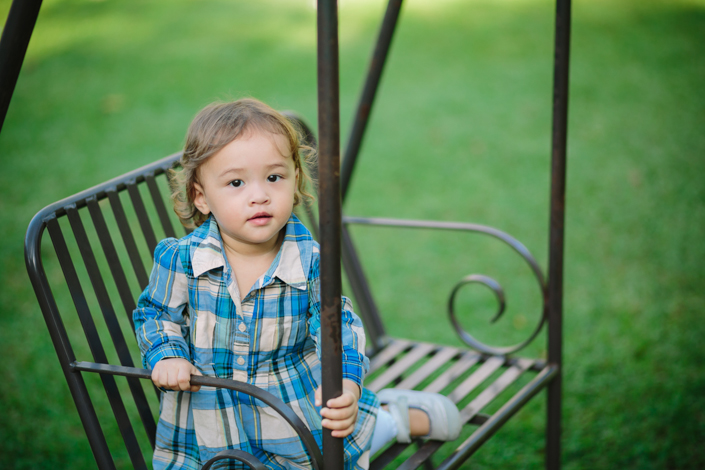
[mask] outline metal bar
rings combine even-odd
[[[434,372],[438,371],[443,365],[447,363],[460,354],[460,349],[449,347],[443,347],[430,358],[426,363],[403,380],[403,381],[396,385],[396,388],[403,389],[412,389],[414,388]]]
[[[71,208],[67,213],[77,243],[102,313],[121,364],[130,367],[134,365],[130,353],[100,271],[83,224],[77,210]],[[128,378],[128,383],[131,393],[152,448],[155,446],[156,426],[152,413],[140,383],[136,380]],[[88,202],[89,207],[97,206],[96,201]],[[135,329],[131,322],[131,330]]]
[[[437,346],[427,343],[417,343],[405,356],[396,362],[380,376],[366,386],[373,392],[377,392],[399,377],[405,372],[414,364],[426,356],[433,351],[437,349]]]
[[[236,460],[245,464],[253,470],[267,470],[263,463],[253,455],[243,451],[235,449],[229,449],[220,452],[214,457],[208,460],[200,470],[209,470],[217,462],[224,460]]]
[[[368,372],[368,376],[391,361],[393,361],[397,355],[403,352],[411,347],[413,343],[411,341],[400,339],[393,339],[387,347],[374,356],[370,361],[370,364]]]
[[[14,0],[10,8],[0,41],[0,131],[2,128],[21,69],[30,39],[42,4],[42,0]]]
[[[47,224],[54,248],[77,312],[92,354],[95,360],[104,363],[108,362],[84,294],[61,229],[56,219],[50,219]],[[146,469],[146,465],[123,403],[115,380],[111,377],[101,375],[101,379],[123,440],[133,466],[138,469]]]
[[[560,371],[562,364],[563,271],[564,261],[564,235],[568,106],[571,5],[571,0],[557,0],[556,7],[555,55],[554,70],[552,142],[551,189],[549,256],[548,313],[548,362],[558,368],[558,377],[549,384],[547,396],[546,469],[557,470],[561,465],[561,397],[562,379]]]
[[[465,352],[458,361],[439,376],[423,390],[427,392],[439,393],[454,381],[465,373],[469,369],[479,362],[482,357],[480,354],[473,352]]]
[[[338,48],[338,21],[337,0],[318,0],[317,19],[317,59],[319,150],[319,207],[321,243],[320,256],[322,369],[322,393],[323,403],[342,394],[341,284],[341,210],[339,140],[339,71]],[[322,445],[325,470],[342,470],[344,463],[343,439],[332,437],[330,429],[323,429]]]
[[[554,366],[549,365],[525,386],[503,406],[482,426],[477,430],[452,454],[436,469],[439,470],[457,470],[464,462],[471,455],[505,423],[534,396],[538,393],[556,377],[558,373],[558,368]]]
[[[534,360],[526,359],[522,359],[515,365],[509,368],[489,386],[485,389],[467,405],[460,411],[461,421],[467,422],[478,413],[493,400],[503,391],[516,380],[527,370],[532,366]]]
[[[25,259],[28,273],[34,289],[62,369],[98,467],[103,470],[114,470],[115,466],[111,456],[103,433],[82,376],[71,369],[70,364],[76,360],[55,300],[45,273],[41,257],[41,241],[47,222],[37,215],[30,221],[25,240]],[[56,222],[55,217],[48,219]]]
[[[346,216],[342,219],[344,224],[355,224],[394,227],[411,228],[422,228],[444,230],[453,230],[475,232],[489,235],[502,241],[508,245],[524,258],[530,266],[536,277],[543,291],[546,285],[543,274],[540,267],[528,249],[520,242],[508,234],[495,228],[478,224],[455,222],[415,220],[384,218],[354,217]]]
[[[144,174],[151,172],[156,176],[164,173],[178,163],[182,153],[176,153],[149,164],[73,195],[49,205],[44,208],[36,214],[42,221],[48,217],[59,217],[65,215],[65,208],[74,206],[78,209],[85,207],[87,200],[91,197],[95,197],[98,202],[108,197],[108,191],[121,191],[127,188],[127,184],[139,183],[145,181]]]
[[[341,174],[342,199],[345,200],[356,161],[367,126],[372,107],[386,61],[401,8],[402,0],[390,0],[387,6],[371,61],[369,67],[366,80],[355,115],[353,127],[350,135],[344,156]]]
[[[373,355],[383,348],[388,340],[384,326],[381,320],[381,317],[365,275],[347,226],[343,224],[342,229],[342,254],[343,264],[355,298],[356,306],[356,311],[361,317],[368,333],[368,340],[371,345]]]
[[[460,384],[448,396],[454,403],[458,403],[488,378],[505,363],[505,358],[502,357],[492,356],[473,373]]]
[[[149,281],[144,265],[141,258],[131,229],[118,193],[116,190],[108,190],[107,193],[111,206],[113,214],[114,215],[124,243],[134,272],[137,278],[140,288],[145,288]]]
[[[323,461],[320,451],[312,434],[294,411],[280,399],[274,395],[253,385],[233,380],[207,376],[192,375],[190,381],[191,385],[196,385],[221,388],[241,392],[264,402],[278,413],[296,430],[308,452],[314,469],[321,470]],[[111,376],[116,375],[151,380],[151,371],[145,369],[112,365],[105,363],[95,363],[81,361],[70,364],[73,371],[97,372],[102,376]]]
[[[160,191],[156,182],[154,175],[150,173],[145,176],[145,180],[155,207],[164,232],[166,237],[175,238],[177,237],[170,219]]]
[[[127,185],[127,189],[137,217],[148,247],[150,254],[154,253],[157,243],[156,237],[148,214],[145,207],[143,200],[136,182],[129,182]]]
[[[375,459],[370,463],[370,470],[383,470],[395,460],[399,455],[407,449],[411,444],[394,443],[390,446],[384,451]]]
[[[461,422],[466,423],[472,420],[479,412],[483,408],[493,400],[510,385],[516,381],[519,377],[522,374],[532,366],[533,360],[523,359],[507,370],[469,404],[461,411]],[[424,445],[396,469],[399,470],[411,470],[416,468],[427,461],[444,443],[437,441],[427,441]]]
[[[134,297],[129,287],[125,273],[108,228],[102,211],[97,201],[94,199],[88,201],[87,206],[94,226],[100,242],[117,289],[132,331],[134,332],[134,326],[132,313],[136,306]]]

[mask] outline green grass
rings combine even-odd
[[[701,345],[705,330],[705,184],[705,59],[705,2],[701,0],[575,0],[573,21],[566,240],[563,455],[564,468],[696,469],[705,467],[701,438],[705,435],[705,350]],[[1,227],[0,342],[5,352],[0,371],[6,385],[0,389],[0,468],[94,468],[93,459],[25,272],[21,243],[28,221],[42,206],[178,150],[194,112],[213,100],[255,96],[281,109],[297,109],[316,127],[315,11],[309,0],[237,2],[207,0],[139,1],[45,0],[1,136],[0,209],[7,222]],[[545,0],[406,0],[352,186],[347,214],[469,221],[495,226],[519,238],[546,267],[547,245],[553,6]],[[397,336],[458,344],[441,311],[453,282],[472,271],[495,276],[507,289],[509,312],[494,328],[484,327],[495,309],[492,296],[478,287],[463,292],[463,305],[475,304],[477,313],[462,315],[466,327],[488,341],[515,341],[525,336],[537,318],[540,300],[526,267],[504,246],[475,235],[434,234],[358,228],[354,233],[389,331]],[[378,0],[341,0],[341,127],[347,130],[384,5]],[[545,400],[537,398],[479,451],[466,468],[542,468]],[[545,354],[541,337],[529,352]],[[6,15],[10,2],[1,0],[0,14]]]

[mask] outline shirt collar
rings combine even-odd
[[[257,287],[262,287],[272,282],[275,277],[295,288],[302,290],[307,288],[307,276],[310,269],[314,251],[318,251],[318,246],[307,229],[293,213],[285,226],[284,239],[277,255],[271,266],[258,282]],[[198,277],[203,274],[214,269],[225,268],[226,263],[217,221],[211,216],[208,220],[194,231],[191,238],[192,267],[194,277]]]

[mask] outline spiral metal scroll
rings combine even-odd
[[[347,224],[356,224],[411,228],[421,228],[462,231],[486,234],[500,240],[508,245],[524,259],[534,274],[542,294],[543,304],[541,317],[537,325],[527,340],[512,346],[498,347],[485,344],[475,338],[462,328],[456,318],[454,305],[457,294],[462,287],[468,284],[482,284],[492,290],[499,304],[497,311],[489,322],[494,323],[501,317],[505,310],[506,304],[504,292],[500,284],[490,277],[478,274],[469,275],[460,280],[452,289],[448,303],[448,310],[451,323],[462,341],[470,347],[480,352],[495,355],[506,355],[519,351],[533,341],[540,332],[547,318],[547,302],[548,298],[547,285],[540,267],[528,249],[520,242],[504,232],[494,228],[477,224],[379,218],[344,217],[343,222]]]

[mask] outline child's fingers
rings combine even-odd
[[[336,420],[343,420],[348,419],[357,415],[358,409],[356,402],[353,406],[346,407],[340,408],[323,408],[321,411],[321,417]]]
[[[322,390],[320,386],[316,389],[315,394],[315,406],[321,406],[322,402]]]
[[[191,367],[190,375],[194,375],[203,376],[200,372],[195,366],[191,366]],[[200,390],[201,386],[199,386],[191,385],[190,390],[188,391],[195,392],[196,392]]]
[[[352,425],[346,429],[342,430],[335,430],[331,432],[331,436],[338,438],[342,438],[346,437],[351,434],[354,430],[354,424]]]
[[[324,419],[322,421],[322,426],[333,431],[338,431],[332,434],[336,437],[343,437],[349,434],[354,428],[355,421],[354,417],[350,417],[350,418],[342,420]]]
[[[355,398],[350,392],[344,391],[341,395],[335,398],[329,399],[327,402],[327,408],[340,408],[349,407],[358,401]]]

